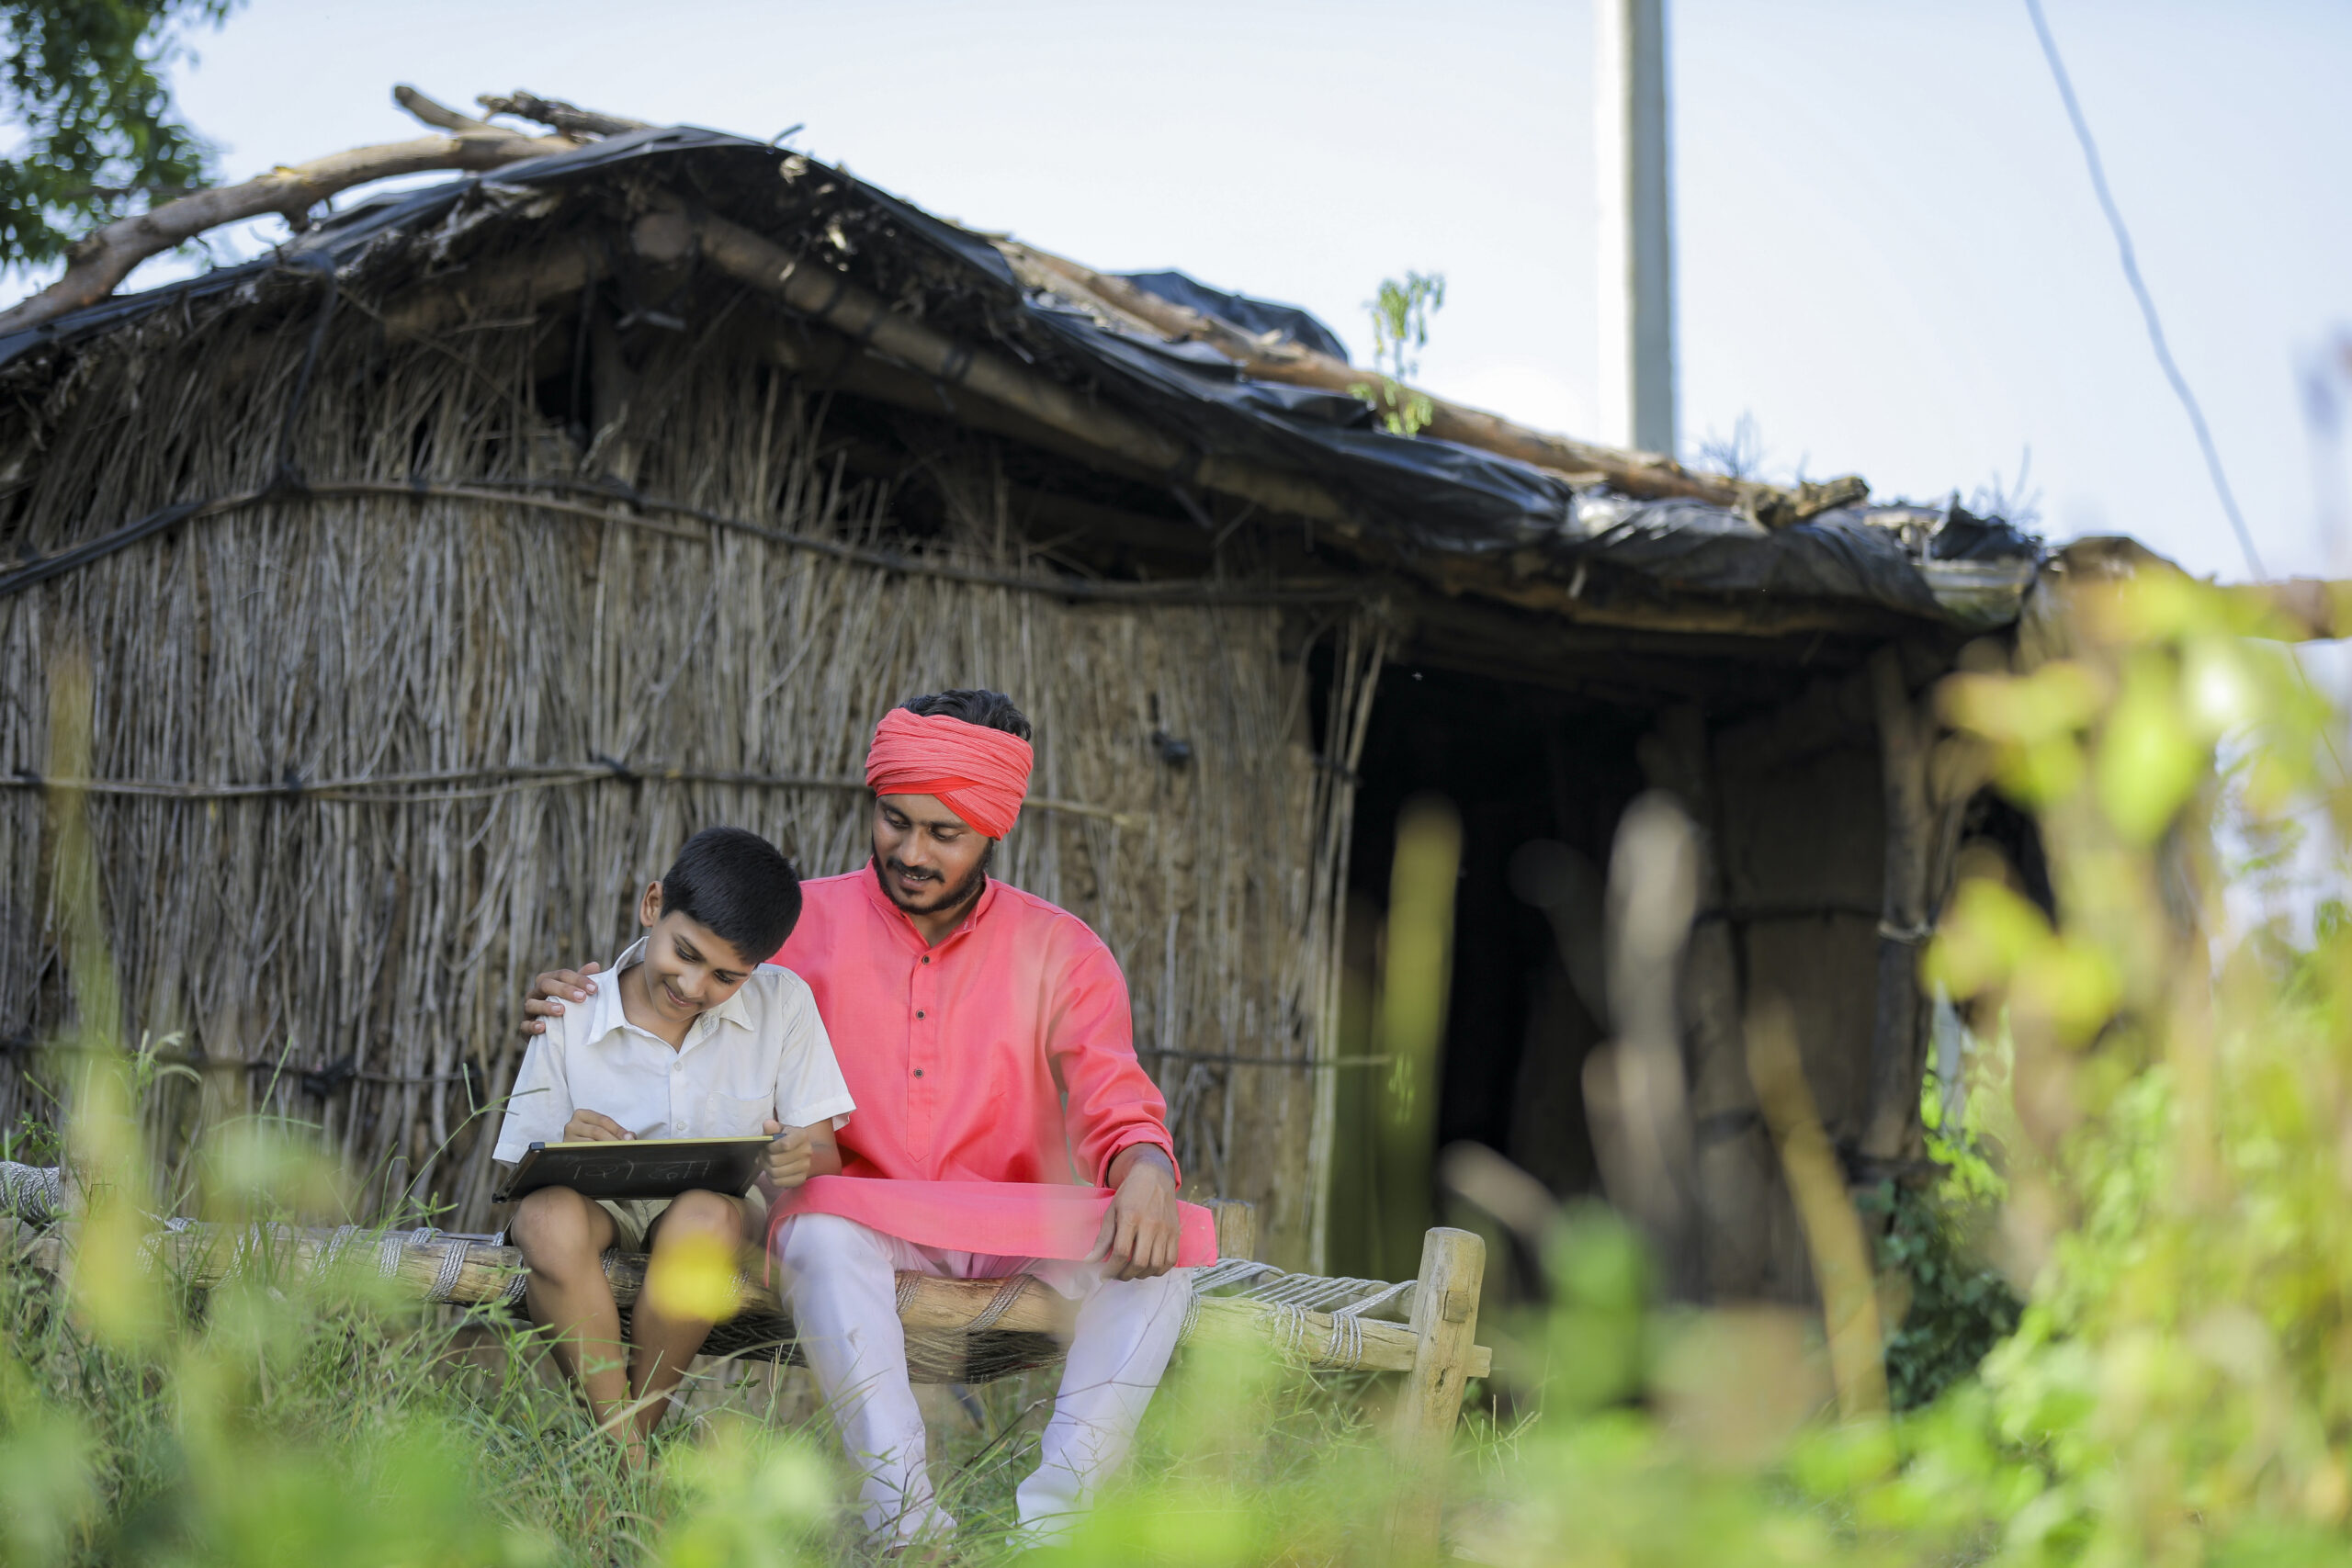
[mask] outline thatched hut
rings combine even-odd
[[[1193,1183],[1261,1203],[1270,1257],[1330,1267],[1363,1258],[1356,1180],[1366,1048],[1351,1024],[1350,976],[1370,964],[1396,812],[1418,791],[1450,795],[1465,824],[1455,976],[1436,1137],[1487,1142],[1564,1193],[1595,1186],[1579,1066],[1605,1029],[1592,985],[1600,871],[1626,804],[1653,786],[1679,795],[1708,836],[1683,1009],[1710,1291],[1801,1292],[1803,1262],[1736,1043],[1744,998],[1766,988],[1789,999],[1828,1130],[1862,1173],[1911,1159],[1930,1021],[1913,958],[1964,837],[2003,841],[2031,877],[2030,834],[1931,758],[1925,688],[1978,636],[2003,634],[2047,559],[2033,540],[1952,506],[1870,506],[1858,481],[1783,491],[1532,433],[1444,404],[1418,438],[1381,430],[1328,333],[1304,315],[1163,275],[1115,278],[947,223],[806,157],[707,130],[589,129],[573,150],[351,208],[261,261],[93,306],[0,340],[0,1117],[39,1111],[56,1077],[37,1055],[68,1021],[49,806],[86,799],[127,1031],[177,1064],[151,1112],[174,1150],[204,1121],[261,1105],[314,1122],[376,1182],[395,1168],[475,1223],[489,1211],[485,1120],[517,1066],[516,1000],[534,969],[616,947],[635,886],[690,829],[722,819],[767,832],[817,874],[864,857],[859,760],[872,717],[913,691],[979,682],[1014,693],[1037,722],[1040,799],[1004,850],[1002,874],[1084,915],[1119,955]],[[52,754],[52,692],[85,661],[95,697],[87,763]]]

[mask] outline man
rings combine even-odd
[[[911,700],[877,725],[865,775],[874,792],[871,863],[863,871],[804,883],[805,916],[775,959],[810,985],[858,1110],[837,1134],[843,1175],[814,1179],[777,1212],[774,1244],[804,1348],[853,1458],[868,1470],[861,1489],[868,1528],[888,1542],[933,1538],[952,1529],[924,1470],[925,1429],[909,1382],[893,1277],[900,1269],[971,1279],[1032,1272],[1079,1304],[1074,1335],[1037,1471],[1018,1489],[1019,1523],[1031,1541],[1057,1536],[1123,1459],[1179,1334],[1189,1297],[1188,1266],[1215,1257],[1207,1213],[1175,1200],[1179,1179],[1161,1097],[1135,1057],[1126,987],[1109,949],[1075,916],[987,876],[995,848],[1016,821],[1033,762],[1028,722],[1001,693],[953,691]],[[555,1014],[594,985],[583,973],[539,976],[527,1013]]]

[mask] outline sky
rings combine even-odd
[[[402,81],[454,104],[518,86],[650,121],[687,121],[765,137],[802,124],[793,144],[940,213],[1114,270],[1177,266],[1212,284],[1307,306],[1365,355],[1365,299],[1410,267],[1448,279],[1419,378],[1430,390],[1571,434],[1593,429],[1595,349],[1592,19],[1589,0],[1123,3],[741,0],[567,0],[567,4],[252,0],[175,72],[184,114],[220,146],[229,176],[415,131],[388,96]],[[2131,295],[2021,0],[1668,0],[1682,457],[1748,423],[1772,477],[1860,472],[1879,494],[1932,501],[1988,489],[2032,498],[2050,537],[2125,531],[2202,574],[2249,575]],[[2044,0],[2178,359],[2206,412],[2268,573],[2352,572],[2352,548],[2327,536],[2352,477],[2307,417],[2304,370],[2352,335],[2352,6]],[[226,247],[256,250],[284,231],[274,220]],[[2332,390],[2352,406],[2352,355],[2342,355]]]

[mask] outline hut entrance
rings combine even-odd
[[[1470,1139],[1500,1151],[1564,1198],[1599,1189],[1579,1083],[1584,1056],[1602,1037],[1600,893],[1617,818],[1644,786],[1634,746],[1655,716],[1532,685],[1423,665],[1392,664],[1381,673],[1361,760],[1349,876],[1340,1055],[1359,1060],[1372,1050],[1371,1009],[1399,811],[1417,795],[1436,794],[1451,801],[1462,818],[1463,843],[1451,1000],[1442,1059],[1435,1145]],[[1416,1259],[1383,1257],[1381,1237],[1429,1224],[1432,1196],[1424,1172],[1385,1168],[1374,1156],[1384,1069],[1375,1065],[1339,1070],[1328,1262],[1333,1271],[1397,1279],[1411,1274]],[[1573,915],[1559,925],[1523,896],[1531,873],[1566,886]]]

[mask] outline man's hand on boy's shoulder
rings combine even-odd
[[[563,1133],[563,1142],[599,1141],[632,1141],[637,1135],[609,1117],[593,1110],[581,1109],[575,1111],[566,1124]]]
[[[524,1018],[518,1032],[527,1038],[546,1032],[546,1018],[563,1014],[566,1000],[582,1001],[598,987],[592,976],[601,969],[601,964],[592,961],[578,970],[563,969],[543,972],[535,977],[524,1005]]]

